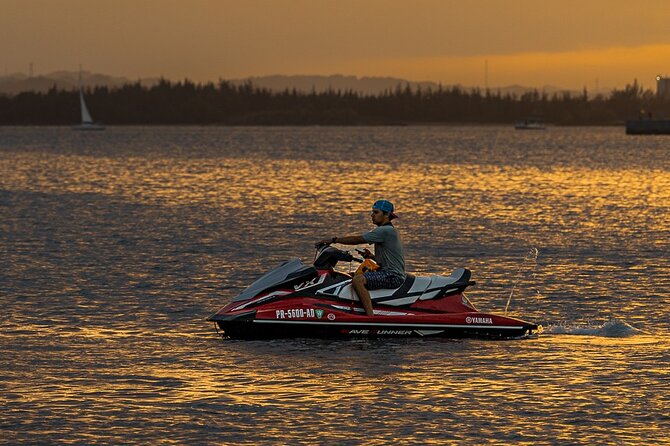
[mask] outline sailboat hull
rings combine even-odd
[[[89,123],[83,123],[76,125],[72,126],[73,130],[84,131],[98,131],[105,130],[105,126],[101,124]]]

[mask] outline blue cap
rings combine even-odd
[[[378,200],[373,204],[372,209],[382,210],[381,211],[389,213],[390,219],[397,218],[399,217],[394,213],[394,206],[390,201],[386,200]]]

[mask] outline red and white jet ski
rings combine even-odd
[[[297,258],[287,261],[265,274],[208,319],[216,323],[225,337],[241,339],[258,339],[296,337],[312,337],[327,338],[436,336],[451,338],[482,338],[505,339],[525,337],[540,331],[536,324],[500,315],[479,312],[464,294],[464,289],[476,283],[470,280],[471,272],[464,268],[457,269],[448,277],[435,275],[426,277],[408,275],[402,286],[396,289],[370,290],[375,316],[367,316],[352,287],[351,275],[334,270],[338,261],[362,261],[349,253],[324,244],[317,251],[313,265],[307,265]]]

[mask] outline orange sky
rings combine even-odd
[[[0,69],[4,72],[27,72],[31,61],[36,74],[63,69],[75,71],[81,63],[86,70],[134,78],[153,76],[207,80],[276,74],[338,74],[389,76],[471,86],[485,84],[484,63],[488,60],[488,85],[492,87],[514,84],[533,86],[553,85],[567,88],[620,87],[636,78],[651,88],[656,74],[670,74],[670,4],[665,0],[532,0],[410,0],[131,0],[0,0]]]

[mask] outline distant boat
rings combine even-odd
[[[545,130],[545,126],[543,121],[538,119],[528,119],[526,120],[518,121],[515,125],[515,129],[520,130]]]
[[[670,120],[648,119],[640,119],[636,120],[626,120],[626,134],[633,135],[653,135],[670,134]]]
[[[104,130],[105,126],[101,123],[93,122],[92,118],[89,112],[84,99],[83,91],[80,86],[80,96],[81,118],[81,123],[73,126],[73,130]]]

